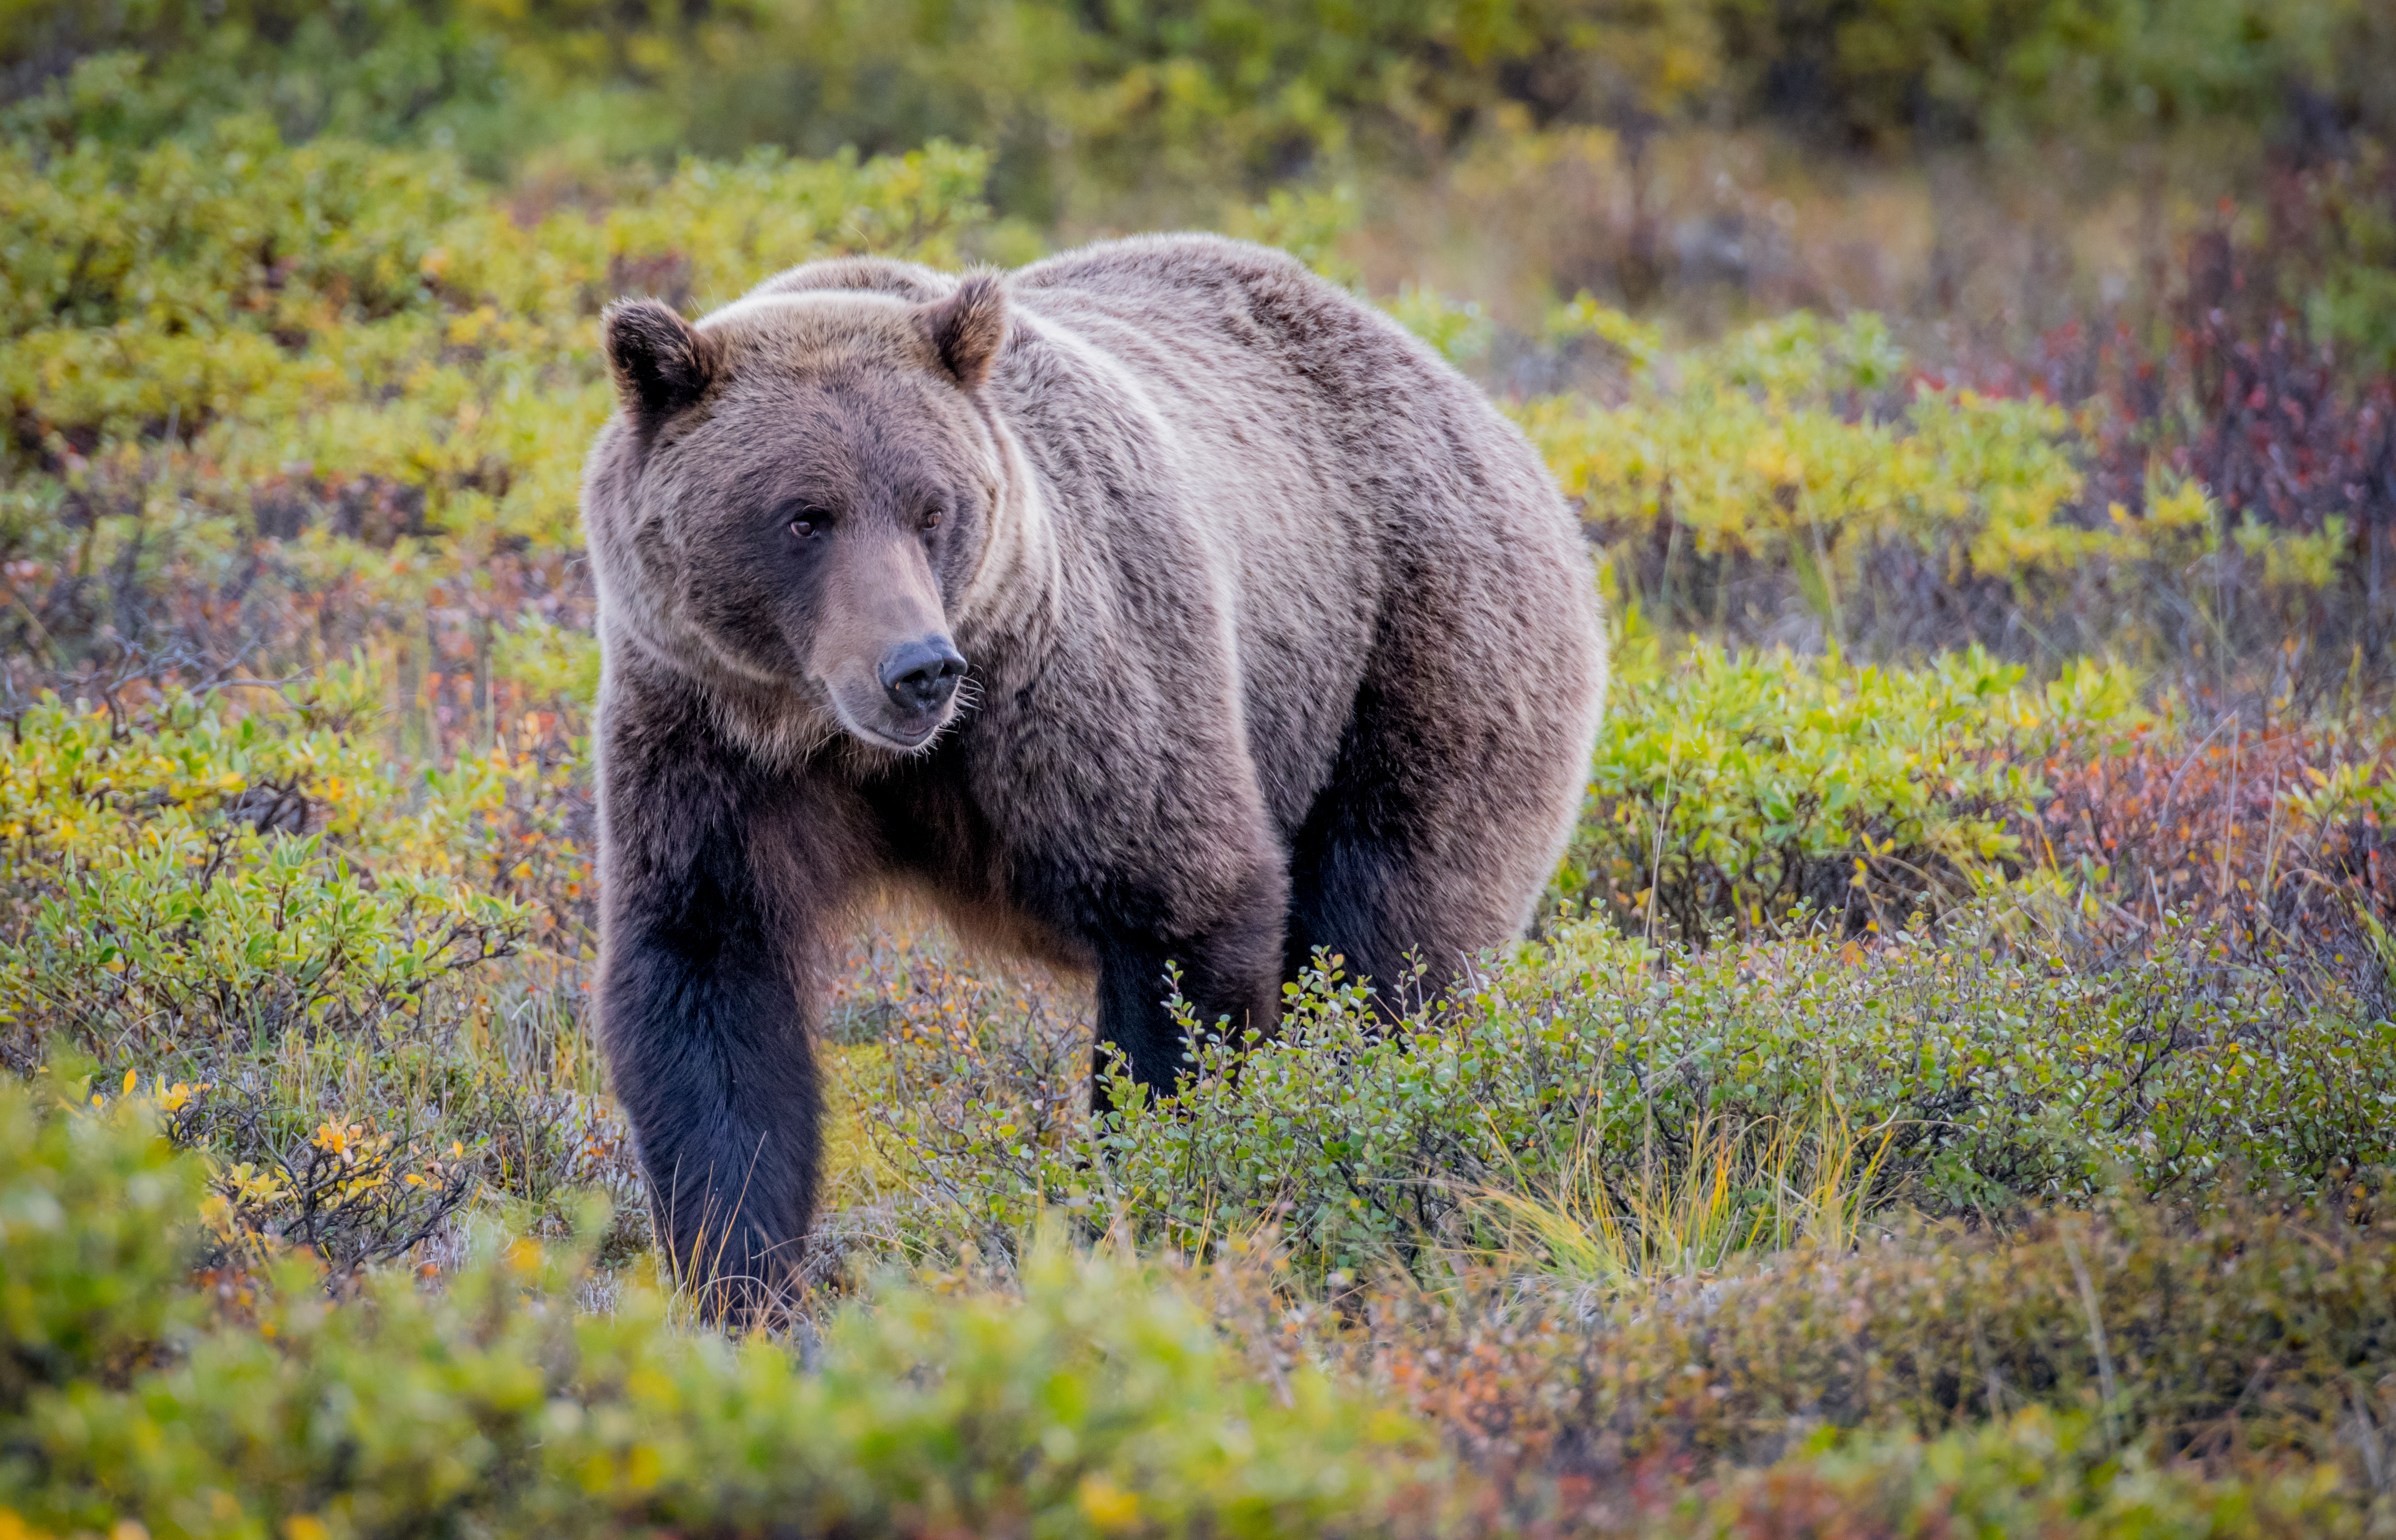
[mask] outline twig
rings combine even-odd
[[[2098,1362],[2103,1412],[2110,1451],[2118,1452],[2121,1446],[2115,1410],[2118,1387],[2096,1292],[2073,1238],[2067,1230],[2062,1237],[2065,1253],[2075,1276],[2089,1327],[2090,1340]]]

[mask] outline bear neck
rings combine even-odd
[[[996,411],[985,411],[994,451],[990,533],[974,573],[958,600],[951,618],[959,648],[986,681],[1035,667],[1054,644],[1059,627],[1064,586],[1063,555],[1051,503],[1011,427]]]

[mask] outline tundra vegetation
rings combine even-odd
[[[251,4],[0,7],[0,1536],[530,1534],[2376,1535],[2396,1518],[2396,43],[2385,7],[2337,0],[1967,6],[1948,0],[1302,5]],[[734,1342],[707,1332],[654,1257],[639,1177],[592,1042],[591,585],[575,515],[580,456],[610,405],[594,315],[630,291],[699,310],[791,263],[840,251],[1005,262],[1100,231],[1172,219],[1271,240],[1378,299],[1499,395],[1583,513],[1621,670],[1581,823],[1530,940],[1478,962],[1456,1000],[1384,1028],[1338,957],[1318,958],[1271,1042],[1201,1041],[1180,1093],[1088,1112],[1089,1001],[1075,984],[964,954],[925,916],[892,910],[859,933],[824,1033],[836,1076],[832,1192],[789,1331]]]

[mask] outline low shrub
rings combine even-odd
[[[2118,734],[2098,728],[2104,750],[2094,752],[2083,727],[2060,734],[2039,766],[2049,790],[2033,817],[2015,825],[2030,865],[2067,896],[2081,923],[2120,948],[2142,947],[2174,913],[2211,924],[2232,957],[2325,974],[2374,1016],[2396,1016],[2396,745],[2347,719],[2309,724],[2280,716],[2250,728],[2226,714],[2206,729]]]
[[[2134,1205],[2033,1221],[2016,1234],[1911,1229],[1861,1248],[1787,1251],[1720,1272],[1593,1292],[1501,1268],[1455,1271],[1431,1294],[1401,1283],[1321,1296],[1252,1250],[1208,1275],[1035,1240],[1000,1291],[968,1272],[888,1284],[787,1343],[689,1334],[664,1295],[619,1278],[603,1313],[575,1308],[586,1254],[486,1235],[436,1292],[402,1274],[370,1274],[347,1303],[327,1303],[304,1262],[189,1280],[198,1170],[158,1135],[155,1107],[132,1097],[96,1109],[57,1082],[47,1096],[11,1081],[0,1103],[0,1531],[34,1535],[142,1531],[164,1537],[402,1533],[1272,1535],[1564,1533],[1747,1536],[1798,1519],[1824,1535],[1926,1533],[1963,1520],[2063,1535],[2359,1533],[2386,1508],[2387,1357],[2396,1256],[2371,1201],[2296,1212],[2234,1199],[2203,1220]]]
[[[192,1300],[177,1294],[202,1183],[197,1162],[175,1156],[156,1132],[155,1109],[120,1105],[104,1112],[81,1109],[82,1086],[50,1082],[47,1090],[72,1097],[79,1109],[71,1117],[41,1109],[34,1095],[11,1078],[0,1090],[0,1328],[7,1344],[0,1355],[0,1417],[15,1426],[37,1395],[58,1393],[103,1372],[123,1372],[164,1347],[170,1328],[193,1318]]]
[[[1807,149],[2062,142],[2095,159],[2124,134],[2137,142],[2202,126],[2216,159],[2291,142],[2324,157],[2389,125],[2375,86],[2391,54],[2385,22],[2335,0],[2161,0],[2150,8],[2027,1],[1987,15],[1953,0],[1832,4],[1791,13],[1708,0],[1596,12],[1510,0],[1461,13],[1402,4],[1278,7],[1228,0],[1203,13],[1087,10],[1055,0],[1007,0],[859,12],[759,4],[607,14],[446,3],[314,7],[284,0],[253,0],[227,13],[30,4],[0,52],[17,85],[10,127],[66,142],[93,136],[140,143],[228,113],[267,111],[296,130],[461,144],[498,166],[566,155],[634,157],[692,143],[911,144],[940,132],[1007,147],[1018,214],[1092,219],[1160,183],[1191,198],[1358,160],[1426,173],[1463,137],[1524,121],[1650,135],[1674,122],[1770,122]]]
[[[1564,396],[1526,403],[1517,415],[1588,520],[1658,619],[1757,634],[1783,618],[1770,583],[1792,578],[1819,635],[1835,644],[1863,638],[1876,610],[1918,603],[1918,596],[1874,592],[1873,554],[1900,543],[1921,553],[1939,591],[1990,582],[2026,601],[2041,587],[2070,586],[2089,560],[2115,550],[2115,535],[2074,518],[2082,484],[2064,413],[2043,403],[1918,387],[1907,359],[1870,315],[1833,326],[1805,313],[1757,325],[1711,346],[1671,357],[1586,305],[1565,312],[1569,331],[1584,331],[1626,352],[1631,384],[1617,405]],[[1741,574],[1764,578],[1766,586],[1742,595]]]
[[[2263,362],[2208,359],[2170,370],[2178,392],[2163,399],[2156,362],[2125,371],[2130,339],[2089,337],[2046,374],[2027,378],[2010,364],[1937,374],[1915,364],[1869,314],[1834,325],[1802,312],[1675,353],[1653,329],[1582,298],[1553,316],[1551,341],[1613,361],[1619,382],[1609,393],[1537,397],[1511,408],[1610,556],[1625,602],[1656,626],[1715,637],[1909,659],[1977,644],[2053,671],[2085,655],[2129,656],[2159,666],[2211,658],[2200,677],[2216,689],[2230,684],[2238,659],[2270,656],[2296,638],[2309,680],[2340,665],[2350,642],[2376,659],[2386,645],[2377,465],[2386,460],[2383,389],[2351,404],[2324,365],[2295,384],[2284,337]],[[2333,657],[2307,645],[2326,626],[2338,637]],[[2225,367],[2254,392],[2221,400]]]
[[[1362,1534],[1392,1532],[1444,1475],[1433,1442],[1406,1416],[1339,1392],[1321,1372],[1300,1371],[1273,1389],[1240,1378],[1205,1314],[1164,1279],[1130,1262],[1035,1247],[1010,1298],[958,1284],[898,1289],[828,1321],[805,1367],[779,1342],[734,1343],[676,1330],[668,1299],[627,1285],[606,1315],[572,1308],[579,1257],[520,1241],[489,1252],[429,1295],[403,1274],[370,1278],[356,1302],[327,1306],[300,1264],[246,1278],[213,1313],[179,1286],[177,1237],[191,1235],[193,1162],[166,1157],[147,1109],[41,1110],[17,1084],[0,1087],[0,1277],[9,1383],[0,1407],[0,1525],[13,1534],[105,1532],[130,1519],[160,1537],[388,1534],[466,1530],[479,1534]]]
[[[2150,1191],[2176,1191],[2228,1165],[2308,1185],[2386,1157],[2371,1081],[2386,1071],[2385,874],[2375,862],[2386,771],[2367,735],[2187,742],[2169,718],[2138,726],[2126,675],[2089,667],[2037,690],[1984,656],[1910,671],[1698,651],[1668,668],[1634,648],[1585,822],[1558,888],[1580,919],[1487,976],[1471,1005],[1379,1035],[1336,976],[1294,1001],[1287,1031],[1234,1077],[1230,1046],[1210,1047],[1189,1095],[1094,1134],[1087,1122],[1087,1006],[923,953],[844,995],[833,1029],[850,1049],[852,1211],[829,1221],[867,1254],[941,1255],[960,1216],[1009,1235],[1043,1204],[1128,1205],[1146,1233],[1187,1243],[1278,1213],[1317,1268],[1354,1267],[1388,1250],[1491,1243],[1501,1220],[1475,1194],[1604,1193],[1615,1208],[1684,1179],[1729,1140],[1742,1233],[1780,1201],[1754,1166],[1771,1148],[1810,1166],[1830,1122],[1887,1144],[1865,1198],[1945,1210],[2087,1197],[2119,1171]],[[378,715],[396,657],[340,666],[313,687],[153,696],[129,686],[83,709],[45,701],[20,712],[0,755],[1,1047],[27,1072],[61,1042],[87,1056],[107,1095],[125,1080],[176,1096],[175,1128],[215,1163],[234,1250],[300,1241],[344,1264],[400,1251],[461,1202],[522,1199],[553,1228],[584,1185],[610,1190],[635,1247],[644,1212],[626,1131],[605,1091],[579,987],[591,936],[589,795],[577,769],[588,710],[590,646],[559,623],[478,630],[470,609],[453,628],[467,668],[418,670],[413,713]],[[445,769],[397,769],[429,748],[446,748]],[[2202,934],[2177,909],[2210,897]],[[830,1279],[848,1247],[818,1249]]]
[[[988,1244],[1003,1244],[1041,1212],[1062,1210],[1192,1250],[1271,1224],[1310,1277],[1403,1259],[1418,1269],[1513,1233],[1492,1192],[1635,1213],[1654,1183],[1725,1171],[1730,1228],[1746,1241],[1803,1231],[1787,1181],[1764,1179],[1760,1165],[1817,1171],[1846,1144],[1852,1207],[1994,1215],[2117,1190],[2187,1197],[2239,1170],[2308,1192],[2396,1161],[2396,1029],[2259,968],[2223,961],[2206,932],[2176,927],[2146,956],[2100,969],[2076,946],[1997,909],[1935,937],[1908,934],[1868,947],[1821,935],[1714,952],[1651,952],[1604,924],[1572,926],[1481,971],[1461,999],[1387,1028],[1336,965],[1294,991],[1270,1042],[1205,1039],[1191,1081],[1161,1102],[1116,1083],[1119,1110],[1092,1126],[1081,1111],[1085,1038],[1036,1011],[995,1011],[899,1033],[888,1049],[899,1095],[875,1106],[885,1153],[929,1202],[921,1224],[965,1223]]]
[[[21,144],[0,145],[0,243],[21,278],[0,311],[0,397],[9,402],[21,498],[50,493],[74,525],[115,520],[137,546],[144,528],[192,515],[142,494],[119,504],[88,476],[91,460],[144,442],[187,451],[202,471],[184,489],[203,512],[261,534],[289,536],[293,523],[380,524],[383,536],[446,529],[562,550],[579,546],[576,505],[581,456],[613,403],[595,345],[598,309],[626,292],[654,292],[677,304],[722,302],[783,266],[842,251],[886,252],[953,266],[988,213],[979,200],[985,156],[944,146],[862,164],[852,154],[805,162],[762,151],[736,163],[688,162],[668,179],[624,178],[598,207],[560,208],[533,219],[439,153],[377,149],[333,139],[289,146],[260,120],[233,117],[212,126],[206,141],[124,149],[91,140],[41,154]],[[30,520],[9,559],[41,565],[13,581],[56,580],[77,553]],[[379,488],[406,506],[370,522],[337,505]]]
[[[2172,1502],[2203,1505],[2200,1477],[2307,1472],[2275,1494],[2299,1508],[2386,1505],[2391,1401],[2386,1356],[2396,1294],[2396,1251],[2385,1226],[2384,1201],[2347,1189],[2307,1210],[2226,1193],[2200,1217],[2128,1203],[2040,1217],[2011,1232],[1948,1226],[1906,1229],[1857,1249],[1803,1248],[1630,1289],[1590,1291],[1500,1270],[1468,1273],[1439,1292],[1383,1293],[1370,1304],[1369,1345],[1348,1348],[1393,1395],[1441,1427],[1528,1512],[1591,1503],[1594,1522],[1660,1472],[1791,1462],[1777,1477],[1743,1474],[1725,1481],[1726,1510],[1754,1522],[1788,1480],[1798,1513],[1817,1499],[1850,1525],[1886,1505],[2040,1505],[2045,1481],[2115,1500],[2153,1484]],[[1894,1489],[1802,1496],[1844,1466],[1847,1477],[1899,1478]],[[1918,1439],[1945,1443],[1926,1484]]]
[[[1608,914],[1632,934],[1701,944],[1720,935],[1768,935],[1803,914],[1844,933],[1889,930],[1955,909],[1995,874],[2025,864],[2019,828],[2051,794],[2039,774],[2062,738],[2093,761],[2123,741],[2142,717],[2136,683],[2126,672],[2082,663],[2040,690],[2027,686],[2024,672],[1973,648],[1909,670],[1854,665],[1836,655],[1807,660],[1783,653],[1737,655],[1699,644],[1669,667],[1633,644],[1594,755],[1590,801],[1554,886],[1567,915]]]
[[[601,1097],[596,1058],[570,1002],[571,958],[526,949],[558,886],[589,882],[586,862],[551,816],[562,769],[502,751],[403,779],[329,686],[284,710],[238,713],[222,698],[170,695],[142,712],[42,702],[17,717],[0,774],[0,1052],[22,1074],[65,1052],[94,1063],[103,1095],[146,1086],[169,1100],[176,1137],[207,1151],[225,1247],[304,1243],[340,1267],[410,1251],[482,1187],[553,1206],[567,1188],[594,1183],[631,1194],[630,1155],[619,1120]],[[379,695],[376,681],[353,679],[352,694]]]
[[[1639,936],[1697,944],[1819,925],[1855,936],[1943,917],[2001,881],[2058,898],[2072,925],[2101,953],[2146,948],[2173,914],[2212,924],[2238,961],[2331,976],[2373,1016],[2390,1012],[2396,894],[2386,833],[2396,815],[2396,745],[2361,710],[2304,716],[2282,695],[2244,726],[2236,711],[2201,718],[2178,697],[2152,697],[2130,670],[2080,661],[2034,686],[2022,670],[1972,648],[1907,670],[1696,645],[1667,664],[1654,637],[1633,632],[1622,646],[1617,687],[1593,764],[1590,801],[1550,897],[1567,919],[1604,914]]]
[[[2219,1478],[2117,1452],[2086,1413],[2056,1415],[2037,1407],[1989,1425],[1926,1440],[1908,1435],[1817,1439],[1767,1467],[1742,1468],[1690,1488],[1655,1481],[1627,1501],[1594,1500],[1579,1507],[1580,1533],[1670,1540],[1775,1540],[1792,1532],[1830,1540],[1962,1533],[2067,1537],[2166,1536],[2227,1540],[2284,1536],[2340,1537],[2376,1533],[2380,1519],[2361,1487],[2334,1467],[2292,1463],[2244,1478]]]

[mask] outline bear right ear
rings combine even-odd
[[[920,325],[943,367],[967,391],[977,390],[986,380],[1007,334],[1007,317],[1002,276],[994,271],[981,270],[965,275],[954,294],[923,308],[918,313]]]
[[[621,400],[636,417],[656,423],[695,403],[709,385],[715,366],[715,348],[673,309],[651,298],[620,301],[609,307],[602,318],[605,346]]]

